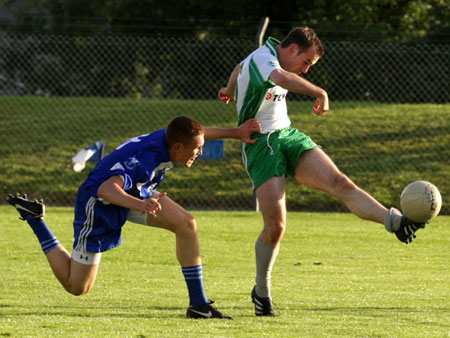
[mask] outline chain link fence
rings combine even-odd
[[[234,104],[225,105],[216,99],[218,89],[225,84],[232,69],[256,47],[253,39],[119,36],[80,36],[4,33],[0,34],[0,115],[2,119],[0,130],[0,192],[4,195],[18,191],[46,200],[50,205],[72,205],[78,187],[95,163],[90,163],[82,173],[74,173],[70,159],[80,150],[98,141],[105,141],[107,154],[126,139],[165,127],[174,116],[185,114],[197,119],[206,126],[235,127],[237,119]],[[398,205],[400,192],[407,183],[419,179],[432,180],[440,189],[444,200],[443,213],[450,211],[445,204],[450,192],[449,183],[450,85],[450,44],[411,45],[356,41],[324,41],[326,49],[325,57],[304,77],[329,91],[332,109],[326,118],[319,118],[310,112],[315,100],[306,96],[289,94],[288,104],[293,125],[313,137],[348,176],[386,205]],[[175,168],[168,173],[161,186],[175,200],[188,208],[242,210],[253,209],[254,201],[249,179],[240,159],[239,141],[225,140],[224,158],[199,160],[191,169]],[[289,179],[287,200],[289,210],[345,211],[342,203],[320,192],[295,184]]]

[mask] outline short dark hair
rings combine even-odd
[[[202,125],[198,121],[194,120],[187,116],[178,116],[171,120],[166,130],[165,135],[166,140],[169,148],[176,143],[181,143],[185,145],[190,144],[193,140],[195,136],[200,135],[204,135],[204,129]]]
[[[312,28],[306,27],[297,27],[290,31],[286,37],[282,40],[280,46],[283,48],[289,47],[292,44],[296,44],[300,49],[300,53],[304,52],[312,46],[314,46],[319,57],[322,57],[324,54],[324,48],[321,42],[316,34]]]

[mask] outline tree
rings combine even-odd
[[[282,36],[295,26],[306,25],[313,27],[323,37],[343,39],[366,39],[384,41],[436,41],[447,42],[450,34],[450,6],[447,0],[320,0],[313,1],[295,0],[280,0],[276,2],[265,0],[229,0],[225,3],[207,0],[164,0],[125,0],[121,1],[105,0],[28,0],[24,1],[5,0],[5,6],[14,13],[13,19],[7,24],[7,28],[22,31],[43,31],[67,34],[108,34],[115,33],[157,35],[199,36],[204,37],[210,35],[224,37],[232,35],[246,37],[253,36],[262,16],[270,16],[269,34]]]

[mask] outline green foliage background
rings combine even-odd
[[[294,0],[266,1],[244,0],[228,0],[225,6],[222,2],[204,0],[166,1],[149,0],[143,1],[128,0],[122,1],[105,1],[75,0],[65,1],[49,0],[17,2],[12,0],[4,0],[4,8],[11,13],[7,20],[0,20],[0,28],[23,32],[32,32],[41,31],[62,34],[129,34],[191,36],[226,36],[255,37],[255,31],[262,17],[270,17],[269,35],[284,35],[295,26],[304,25],[314,27],[322,38],[357,39],[384,41],[397,41],[413,43],[428,41],[447,41],[450,33],[450,10],[448,1],[442,0],[382,0],[320,0],[312,1]]]

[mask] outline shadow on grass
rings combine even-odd
[[[176,319],[185,318],[186,308],[175,306],[150,306],[146,307],[142,306],[138,307],[131,306],[127,307],[122,306],[111,308],[107,308],[100,306],[90,306],[86,307],[82,306],[46,306],[30,312],[30,307],[5,304],[0,304],[0,318],[22,317],[29,316],[53,316],[68,317],[99,318],[122,318],[137,319],[141,318],[154,319]],[[397,321],[411,321],[417,324],[440,327],[450,327],[450,323],[444,324],[438,323],[439,315],[444,315],[450,312],[450,307],[430,308],[399,307],[327,307],[305,308],[296,308],[295,311],[305,313],[343,315],[357,317],[386,318],[393,318],[393,312]],[[224,312],[233,316],[234,320],[256,318],[253,312],[253,307],[247,306],[233,306],[231,307],[220,307]],[[267,318],[269,320],[286,319],[290,317],[290,308],[276,308],[276,313],[279,315],[275,318]],[[421,314],[425,314],[423,321],[418,322],[415,315],[409,319],[408,314]],[[435,321],[433,322],[426,320],[431,312]],[[259,319],[266,320],[266,318],[258,318]]]

